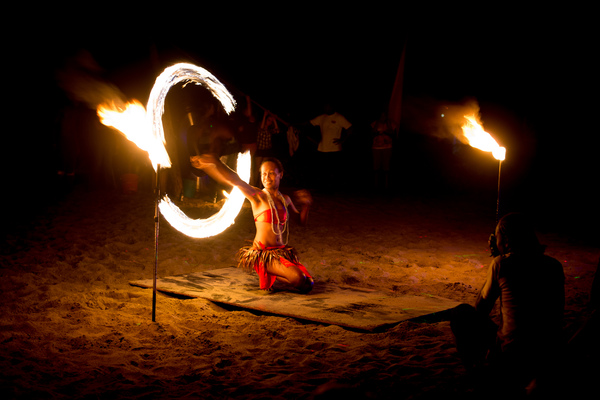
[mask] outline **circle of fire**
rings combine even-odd
[[[171,165],[166,148],[166,143],[162,120],[166,96],[171,87],[181,82],[193,82],[205,86],[220,102],[227,114],[231,113],[235,108],[235,102],[232,96],[220,81],[206,70],[193,64],[179,63],[167,68],[158,76],[150,94],[146,113],[140,103],[129,104],[125,110],[115,109],[110,110],[103,107],[99,108],[98,112],[103,124],[116,128],[139,147],[147,152],[156,172]],[[160,211],[168,222],[179,231],[191,237],[198,238],[206,238],[220,233],[233,224],[242,207],[245,197],[239,189],[234,187],[219,212],[206,219],[191,219],[166,196],[160,200],[159,207]],[[249,152],[238,154],[237,165],[237,172],[241,179],[248,183],[250,176],[251,158]]]
[[[227,114],[235,110],[235,103],[231,95],[220,81],[207,71],[195,65],[182,63],[174,65],[166,69],[157,79],[148,99],[148,117],[155,135],[165,143],[162,119],[165,99],[170,88],[178,83],[191,81],[204,85],[220,102]],[[192,219],[185,215],[166,195],[159,203],[160,211],[168,222],[179,231],[191,237],[200,238],[209,237],[220,233],[233,224],[246,198],[238,188],[234,187],[219,212],[206,219]],[[245,182],[249,182],[251,160],[249,152],[238,155],[237,164],[238,173]]]

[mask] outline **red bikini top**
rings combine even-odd
[[[262,222],[271,223],[272,221],[271,209],[269,208],[259,213],[255,218],[255,222]],[[285,223],[287,218],[287,214],[285,209],[280,209],[282,210],[278,210],[278,215],[280,224],[284,224]]]

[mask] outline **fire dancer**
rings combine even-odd
[[[468,368],[483,367],[492,374],[486,376],[499,385],[493,389],[517,390],[523,392],[528,385],[530,389],[548,375],[558,360],[563,348],[562,322],[565,300],[563,267],[559,261],[544,254],[545,247],[540,244],[533,230],[526,222],[522,214],[513,213],[505,216],[499,221],[496,230],[497,245],[500,253],[491,263],[485,283],[473,307],[464,303],[453,310],[452,326],[458,350]],[[496,326],[489,317],[495,303],[500,298],[500,327]]]
[[[279,187],[283,174],[283,167],[277,159],[271,158],[265,159],[259,168],[264,191],[245,182],[234,172],[213,155],[209,154],[204,155],[191,157],[192,166],[203,170],[214,179],[222,183],[239,188],[251,204],[256,227],[256,234],[252,246],[243,247],[238,253],[239,266],[248,270],[254,269],[259,276],[260,288],[264,290],[271,290],[274,282],[278,280],[291,286],[303,293],[308,293],[312,290],[314,282],[307,270],[299,261],[295,249],[287,244],[287,239],[289,235],[289,210],[299,213],[297,209],[289,196],[281,194]],[[304,201],[303,215],[310,205],[310,201]]]

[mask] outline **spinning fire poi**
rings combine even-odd
[[[228,114],[234,110],[235,102],[230,93],[215,77],[203,68],[191,64],[181,63],[167,68],[158,76],[149,97],[147,110],[137,101],[122,105],[110,101],[97,107],[97,112],[102,123],[118,130],[128,139],[147,152],[156,172],[155,235],[155,257],[152,312],[152,321],[155,321],[156,307],[156,285],[158,260],[159,210],[171,225],[188,236],[200,238],[216,235],[224,230],[233,223],[243,204],[244,198],[240,191],[234,188],[220,211],[208,219],[193,220],[186,216],[167,196],[161,196],[159,178],[161,168],[169,168],[171,163],[165,146],[166,142],[162,122],[165,98],[171,87],[181,82],[191,82],[204,85],[219,101]],[[238,169],[242,178],[249,181],[251,156],[247,153],[238,155]]]
[[[165,99],[170,88],[181,82],[191,82],[204,85],[220,102],[227,114],[235,110],[235,101],[229,92],[212,74],[200,67],[191,64],[181,63],[167,68],[156,80],[148,101],[147,112],[137,100],[123,106],[112,103],[106,103],[98,107],[97,111],[102,123],[118,130],[148,154],[156,173],[155,238],[155,265],[154,272],[152,321],[155,321],[159,223],[159,211],[172,226],[184,234],[196,238],[206,238],[220,233],[234,223],[246,197],[250,200],[254,213],[263,215],[261,220],[256,219],[257,234],[255,240],[258,245],[254,250],[246,249],[246,267],[253,267],[259,275],[262,289],[270,289],[277,278],[305,293],[310,292],[314,282],[306,270],[298,261],[294,249],[281,242],[288,223],[288,207],[297,212],[289,196],[283,196],[279,191],[279,183],[284,169],[274,160],[265,164],[267,171],[263,180],[265,191],[249,186],[251,160],[249,151],[238,156],[236,173],[223,167],[219,160],[208,155],[191,160],[214,178],[228,183],[233,187],[220,211],[207,219],[190,219],[166,196],[160,194],[159,176],[161,169],[170,167],[171,163],[167,152],[162,120]],[[254,263],[250,262],[250,252],[257,257]],[[270,233],[265,229],[269,224]]]
[[[116,128],[139,147],[147,152],[155,170],[158,176],[162,168],[169,168],[171,164],[165,145],[165,139],[162,118],[166,96],[171,87],[181,82],[193,82],[197,84],[203,84],[220,102],[226,112],[231,113],[235,107],[235,101],[229,92],[212,74],[200,67],[190,64],[180,63],[167,68],[156,80],[148,101],[148,111],[137,101],[130,102],[123,108],[118,107],[114,103],[98,106],[98,114],[103,124]],[[191,237],[202,238],[213,236],[222,232],[233,223],[243,204],[244,198],[240,191],[234,188],[222,208],[218,213],[207,219],[190,219],[166,196],[159,196],[159,205],[160,211],[168,222],[179,231]],[[238,159],[237,170],[243,180],[249,180],[251,158],[249,154],[239,154]]]

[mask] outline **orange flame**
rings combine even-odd
[[[494,158],[501,161],[505,159],[506,149],[498,145],[498,144],[489,133],[485,131],[475,116],[468,116],[464,116],[467,121],[462,127],[463,135],[467,140],[469,145],[482,151],[491,152]]]
[[[97,107],[97,113],[102,123],[118,130],[128,139],[147,152],[155,170],[171,167],[171,163],[166,149],[162,121],[165,100],[167,93],[171,87],[179,82],[190,81],[198,84],[202,83],[208,87],[213,95],[220,101],[227,115],[235,109],[235,101],[225,87],[213,76],[202,68],[191,64],[182,63],[174,65],[168,68],[158,77],[150,94],[147,111],[141,103],[135,100],[125,105],[115,103],[102,105]],[[189,236],[197,238],[204,238],[218,234],[234,223],[245,200],[245,196],[239,188],[234,187],[227,197],[226,201],[218,213],[206,219],[191,219],[184,213],[165,195],[160,201],[159,207],[161,213],[173,227]],[[238,173],[241,179],[247,183],[250,177],[251,165],[251,158],[250,153],[238,154]]]
[[[105,104],[98,106],[97,113],[101,121],[104,125],[112,127],[120,131],[126,138],[134,143],[141,149],[147,152],[155,170],[159,164],[163,169],[172,166],[164,143],[153,134],[144,106],[138,100],[133,100],[122,107],[115,104]]]

